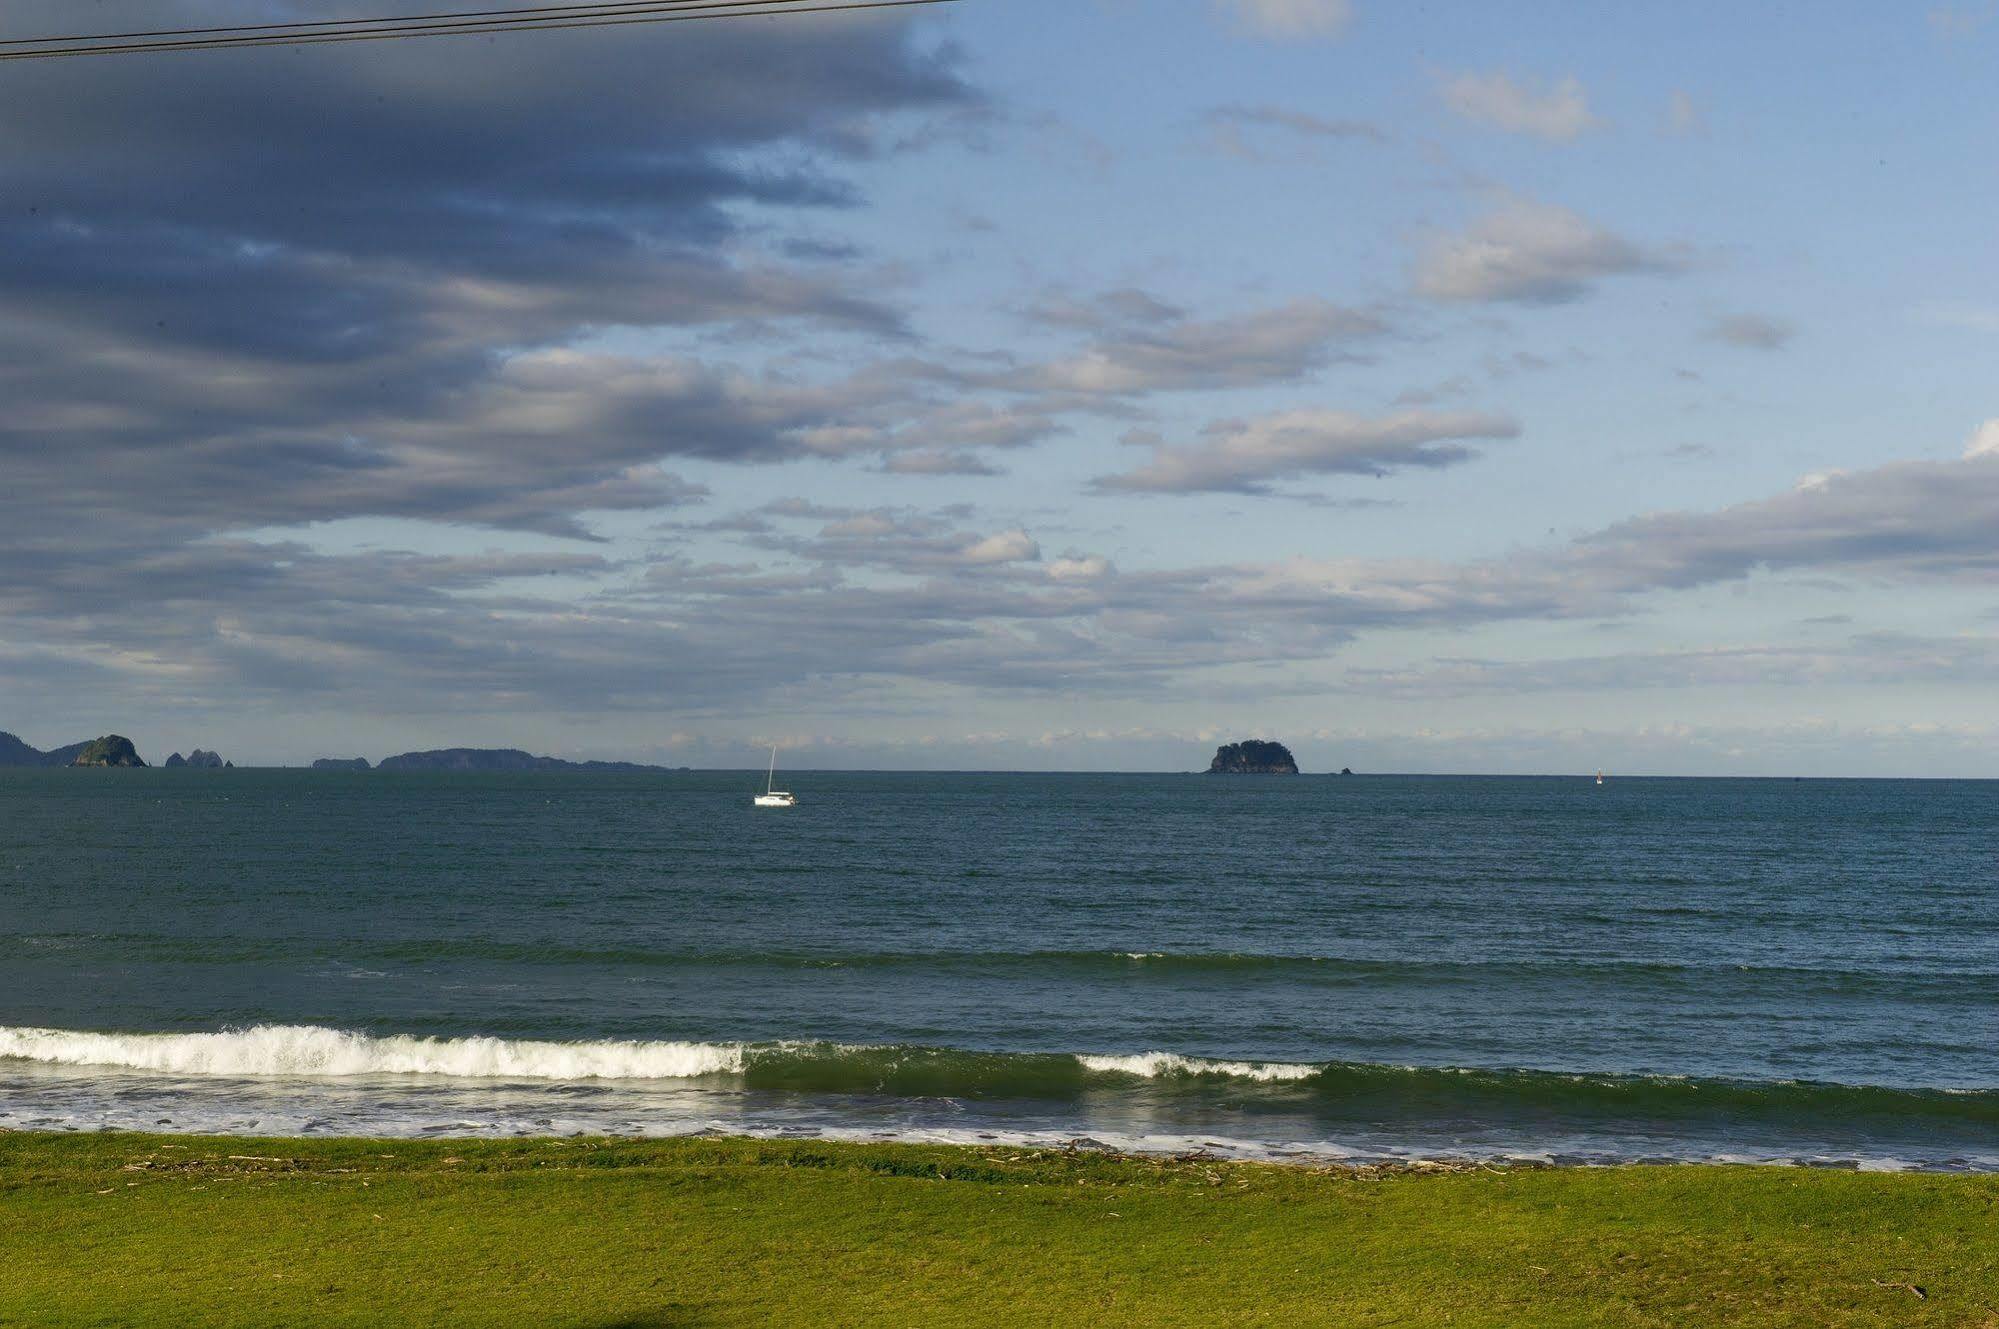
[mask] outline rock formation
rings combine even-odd
[[[1289,750],[1281,743],[1251,739],[1223,746],[1218,749],[1209,769],[1209,774],[1253,774],[1298,775],[1298,768]]]
[[[114,733],[84,744],[69,764],[78,767],[144,767],[145,763],[139,756],[130,740]]]

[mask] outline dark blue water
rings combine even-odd
[[[1999,1167],[1999,783],[1339,777],[797,774],[798,808],[754,810],[751,776],[0,771],[0,1125],[373,1133],[724,1130],[958,1138],[1072,1139],[1250,1153],[1789,1159],[1946,1167]]]

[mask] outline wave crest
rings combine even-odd
[[[1213,1076],[1269,1082],[1282,1082],[1308,1079],[1321,1073],[1323,1067],[1307,1064],[1210,1060],[1157,1051],[1133,1055],[1080,1055],[1077,1059],[1085,1069],[1096,1073],[1129,1075],[1147,1079],[1195,1076]]]
[[[431,1075],[478,1079],[575,1080],[608,1079],[673,1079],[741,1073],[745,1060],[745,1045],[672,1042],[544,1042],[483,1037],[433,1038],[398,1035],[381,1037],[315,1026],[262,1025],[243,1030],[184,1034],[113,1034],[30,1028],[0,1028],[0,1057],[56,1065],[117,1067],[198,1076],[290,1076]]]

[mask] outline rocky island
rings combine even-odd
[[[1219,747],[1209,769],[1208,774],[1294,775],[1300,774],[1291,752],[1282,743],[1249,739]]]
[[[0,731],[0,768],[43,767],[146,767],[130,739],[114,734],[45,751],[34,748],[13,734]],[[176,751],[162,765],[168,769],[198,768],[219,769],[233,767],[220,754],[196,748],[187,757]]]
[[[84,744],[69,764],[76,767],[109,767],[142,768],[147,764],[139,757],[131,740],[119,735],[108,735]]]

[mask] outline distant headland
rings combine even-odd
[[[628,762],[594,761],[574,762],[552,757],[536,756],[518,749],[488,749],[453,748],[407,753],[385,758],[375,766],[378,771],[508,772],[537,771],[642,772],[676,769]],[[315,769],[368,769],[364,759],[344,760],[330,767],[322,763],[331,759],[314,762]]]
[[[115,734],[46,751],[36,749],[11,733],[0,732],[0,767],[109,767],[142,768],[146,766],[129,739]]]
[[[1283,743],[1249,739],[1219,747],[1208,770],[1208,774],[1298,775],[1299,769],[1290,751]]]

